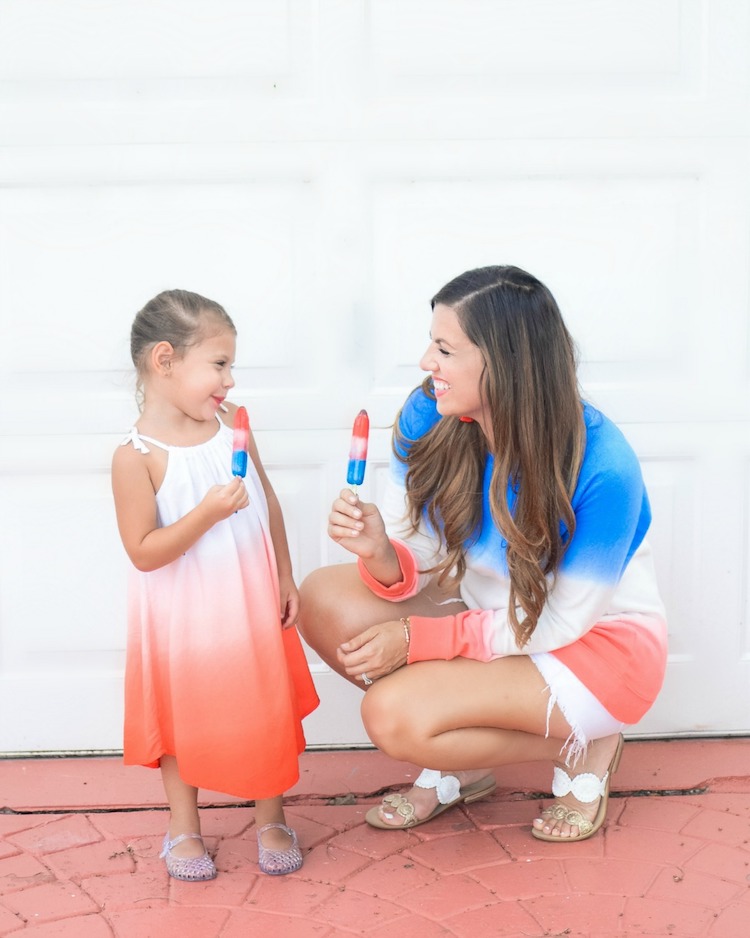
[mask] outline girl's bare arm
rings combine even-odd
[[[153,571],[170,563],[183,554],[216,523],[248,505],[248,499],[243,480],[236,478],[226,485],[214,485],[199,504],[181,519],[165,527],[158,527],[155,493],[148,468],[147,458],[130,446],[121,446],[114,453],[112,468],[112,485],[119,532],[126,552],[136,568],[144,572]]]
[[[254,437],[251,430],[249,444],[249,454],[258,473],[268,506],[270,531],[275,553],[279,578],[282,622],[285,626],[291,626],[296,622],[299,610],[299,599],[296,585],[294,581],[287,536],[280,503],[262,464]]]

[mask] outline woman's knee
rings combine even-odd
[[[414,747],[419,734],[415,722],[411,720],[409,707],[396,683],[386,678],[374,683],[365,693],[361,707],[361,713],[364,725],[369,737],[375,746],[393,758],[407,760]]]
[[[336,567],[323,567],[312,572],[304,580],[299,588],[300,602],[299,629],[305,639],[309,641],[309,637],[313,637],[326,630],[340,607],[341,588],[340,583],[340,575]]]
[[[313,571],[303,580],[299,588],[301,608],[311,615],[315,615],[320,609],[324,609],[330,604],[332,597],[334,575],[331,567],[324,567]]]
[[[309,574],[300,586],[300,611],[298,621],[299,632],[310,647],[320,654],[335,670],[339,670],[336,663],[336,650],[341,644],[360,632],[369,622],[362,622],[362,593],[367,592],[359,577],[355,564],[338,564],[316,570]]]

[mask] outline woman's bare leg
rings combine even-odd
[[[542,760],[557,761],[571,728],[556,705],[549,716],[549,739],[547,733],[548,693],[544,679],[528,656],[515,656],[484,663],[461,658],[446,661],[432,661],[409,665],[376,682],[363,700],[363,721],[374,744],[394,758],[415,760],[428,767],[457,774],[462,784],[474,779],[463,777],[463,771],[478,766],[495,766]],[[575,773],[592,772],[602,777],[617,747],[617,735],[593,743]],[[427,817],[437,805],[436,791],[413,788],[409,795],[418,817]],[[565,796],[572,806],[593,819],[599,804],[582,804],[570,796]],[[535,825],[570,836],[570,825],[543,820]]]
[[[426,662],[407,666],[372,685],[363,701],[364,721],[373,742],[393,757],[455,774],[463,786],[487,776],[490,767],[527,761],[557,760],[571,729],[556,706],[550,717],[550,738],[545,738],[548,699],[543,678],[527,656],[514,656],[487,663],[456,659],[450,662]],[[375,623],[413,614],[439,616],[465,610],[464,603],[439,604],[451,596],[434,585],[411,599],[394,604],[373,595],[362,582],[355,563],[323,568],[309,575],[301,587],[300,631],[307,642],[333,670],[363,690],[362,684],[344,673],[336,654],[339,645]],[[609,764],[618,740],[615,736],[591,743],[585,759],[577,767],[580,772],[593,772],[601,777]],[[435,791],[413,788],[406,795],[422,818],[430,814],[437,804]],[[437,732],[430,722],[439,709],[438,702],[448,709]],[[597,806],[582,806],[572,796],[564,798],[588,817]],[[460,722],[460,703],[478,702],[478,706]],[[475,680],[482,679],[485,693],[477,697]],[[565,837],[571,832],[567,824],[554,826]],[[455,679],[455,689],[448,691],[442,681]],[[538,819],[534,824],[548,830],[549,821]]]
[[[456,596],[456,591],[442,590],[435,582],[416,596],[402,602],[394,603],[375,596],[361,580],[356,564],[341,564],[320,569],[310,574],[303,582],[300,588],[301,605],[298,627],[305,640],[328,666],[360,689],[365,690],[362,682],[344,673],[336,653],[339,646],[377,623],[411,615],[439,616],[464,611],[467,607]],[[473,767],[458,775],[462,784],[469,784],[487,775],[490,769]],[[407,754],[406,761],[414,761]]]
[[[374,624],[412,615],[439,616],[465,611],[467,607],[457,598],[455,591],[443,591],[435,583],[414,597],[395,604],[374,595],[361,580],[356,564],[339,564],[316,570],[305,579],[300,588],[300,611],[298,629],[307,643],[331,669],[363,690],[362,682],[345,674],[336,654],[338,647]],[[443,601],[450,601],[448,605],[440,606]]]
[[[362,705],[363,720],[373,743],[395,758],[415,758],[426,767],[458,770],[556,758],[571,730],[557,707],[550,716],[550,738],[546,738],[548,697],[544,679],[528,656],[514,656],[482,663],[464,658],[411,664],[376,682],[370,689]]]
[[[603,778],[609,767],[619,743],[620,733],[590,741],[584,758],[577,763],[574,769],[566,765],[562,758],[555,759],[557,765],[572,777],[585,773],[592,773],[599,779]],[[547,834],[564,839],[571,836],[576,837],[580,831],[577,826],[542,814],[533,820],[533,827]],[[555,797],[554,802],[564,805],[567,809],[578,811],[591,822],[598,811],[599,799],[592,803],[581,803],[573,794]]]

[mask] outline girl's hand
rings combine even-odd
[[[233,478],[230,482],[224,485],[215,485],[210,488],[201,503],[211,519],[212,525],[227,518],[237,511],[246,508],[249,504],[249,497],[243,479],[239,476]]]
[[[407,664],[408,647],[405,639],[403,623],[398,620],[385,622],[369,628],[349,641],[341,645],[337,651],[338,658],[349,676],[361,681],[361,674],[365,673],[372,680],[385,676]]]
[[[293,627],[297,622],[299,611],[299,595],[293,579],[291,575],[279,575],[280,590],[281,624],[283,629],[287,629]]]
[[[374,504],[361,502],[356,494],[347,487],[334,502],[329,516],[328,533],[330,538],[363,559],[371,559],[390,545],[385,530],[385,525],[378,509]]]

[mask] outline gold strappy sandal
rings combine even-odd
[[[386,796],[379,807],[371,808],[366,815],[366,822],[376,828],[386,830],[401,830],[421,825],[428,822],[455,805],[461,803],[469,804],[480,799],[493,792],[497,786],[495,778],[491,774],[474,783],[461,787],[458,778],[453,775],[443,775],[437,770],[424,769],[413,785],[426,789],[433,788],[437,791],[438,804],[428,816],[421,819],[417,818],[414,805],[401,794],[394,794]],[[379,815],[381,809],[398,816],[403,819],[403,823],[395,825],[384,822]]]
[[[532,826],[531,834],[536,838],[548,842],[567,843],[585,840],[593,836],[602,826],[606,817],[611,778],[619,766],[624,740],[621,733],[617,746],[607,771],[602,779],[592,773],[583,773],[572,778],[561,767],[555,766],[552,787],[552,794],[558,798],[571,793],[580,803],[589,804],[600,798],[599,808],[592,822],[578,810],[555,802],[541,812],[541,818],[547,821],[561,821],[578,828],[578,834],[574,836],[564,836],[549,834]]]

